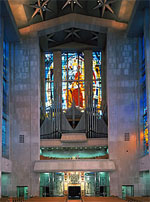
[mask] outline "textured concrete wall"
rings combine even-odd
[[[1,131],[2,127],[2,109],[3,103],[2,105],[3,101],[2,103],[3,97],[3,21],[1,17],[1,14],[0,16],[0,198],[1,196],[1,167],[2,151],[2,146],[1,148],[2,142],[2,129]],[[1,2],[0,4],[0,12],[1,10]]]
[[[29,195],[39,195],[39,175],[33,172],[34,161],[39,160],[40,154],[40,59],[39,40],[37,36],[29,36],[27,37],[22,37],[20,42],[15,44],[15,65],[13,71],[13,77],[11,82],[13,86],[11,89],[13,97],[11,105],[13,109],[13,112],[11,111],[13,119],[11,122],[11,129],[12,145],[11,149],[12,171],[12,191],[11,195],[16,196],[16,186],[28,186],[29,190]],[[24,135],[24,143],[20,143],[19,140],[20,135]]]
[[[100,146],[108,146],[108,139],[106,138],[91,138],[87,140],[87,142],[76,143],[72,143],[71,146],[74,147],[85,147]],[[70,143],[65,143],[61,142],[61,140],[56,139],[44,140],[44,139],[40,141],[40,146],[43,147],[69,147],[70,145]]]
[[[110,159],[115,161],[116,167],[116,171],[110,174],[110,194],[122,196],[122,191],[121,189],[122,185],[134,185],[134,191],[135,195],[138,195],[138,169],[137,156],[138,128],[138,97],[137,99],[138,91],[138,85],[137,76],[138,72],[137,55],[137,40],[133,38],[129,39],[122,33],[118,33],[114,31],[109,30],[107,37],[107,91],[108,113],[108,143],[109,149]],[[129,132],[130,136],[130,141],[125,141],[124,134]]]
[[[43,52],[39,55],[41,56],[40,61],[41,65],[40,70],[40,86],[41,100],[44,111],[45,109],[45,55]]]
[[[140,173],[140,181],[139,179],[140,183],[140,195],[145,196],[149,196],[150,194],[150,174],[148,170],[146,170],[141,172]]]
[[[93,61],[92,50],[86,50],[84,51],[84,55],[85,71],[85,103],[87,106],[88,98],[90,95],[90,91],[92,87],[93,82],[92,81],[93,77],[92,62]]]
[[[76,160],[49,160],[45,161],[44,159],[42,162],[42,160],[35,162],[34,170],[37,172],[45,172],[62,171],[111,171],[115,170],[115,166],[114,162],[108,159],[80,159]]]
[[[57,99],[59,98],[60,102],[62,99],[62,66],[61,55],[61,51],[55,51],[54,53],[53,51],[54,63],[54,84],[56,91],[55,96],[57,96],[59,97],[57,98],[55,97],[55,99]]]

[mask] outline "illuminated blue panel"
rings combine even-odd
[[[45,54],[45,105],[46,113],[48,113],[54,99],[54,71],[53,58],[53,54],[51,53],[47,54]]]
[[[67,53],[63,53],[62,56],[62,81],[67,81],[68,80],[67,75],[67,57],[68,59]]]
[[[67,82],[62,82],[62,107],[63,109],[67,109],[67,95],[68,97],[67,92]]]
[[[144,153],[145,155],[149,153],[149,141],[148,143],[149,135],[148,127],[147,116],[147,102],[146,85],[146,80],[145,63],[145,50],[144,41],[144,37],[143,35],[142,42],[142,59],[141,76],[140,82],[142,89],[142,98],[140,103],[142,108],[143,108],[143,137]]]
[[[102,103],[102,86],[101,82],[102,84],[101,69],[101,52],[93,52],[93,106],[97,108],[99,115],[102,115],[102,109],[101,111]]]
[[[2,156],[6,158],[9,158],[9,125],[9,66],[8,62],[9,58],[9,45],[5,40],[3,43],[3,104],[2,121]]]

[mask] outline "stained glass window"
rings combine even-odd
[[[46,113],[48,113],[54,99],[54,71],[53,58],[53,54],[51,53],[47,54],[45,54],[45,107]]]
[[[69,108],[73,105],[72,104],[74,100],[75,105],[83,109],[84,107],[85,109],[85,94],[84,75],[84,54],[82,53],[63,53],[62,56],[62,108],[65,109]]]
[[[5,40],[3,43],[3,105],[2,122],[2,156],[6,158],[10,157],[9,156],[9,126],[8,128],[9,120],[9,101],[8,103],[9,97],[9,66],[8,62],[9,52],[9,45]]]
[[[101,68],[101,52],[93,52],[93,106],[97,108],[97,111],[100,116],[102,115],[102,108],[101,110],[102,104],[101,106],[102,100],[102,85]]]
[[[143,110],[143,131],[144,139],[143,137],[144,149],[144,153],[145,155],[149,153],[149,145],[148,141],[149,137],[148,130],[147,113],[147,102],[146,85],[146,80],[145,63],[145,52],[144,41],[144,37],[143,35],[142,42],[142,62],[141,73],[141,77],[140,81],[142,89],[142,94],[141,103]]]

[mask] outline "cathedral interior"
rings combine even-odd
[[[85,197],[108,197],[115,196],[124,200],[128,197],[150,197],[150,104],[150,0],[0,0],[0,145],[0,197],[22,197],[26,199],[33,197],[65,197],[69,200],[79,200]]]

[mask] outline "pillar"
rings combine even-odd
[[[13,96],[11,106],[13,106],[13,111],[11,111],[11,135],[12,143],[11,149],[12,171],[12,196],[16,196],[16,186],[28,186],[28,191],[29,195],[35,196],[39,196],[39,174],[34,172],[34,165],[35,161],[40,160],[40,56],[39,39],[37,35],[30,36],[30,32],[28,36],[22,34],[20,41],[16,43],[14,47],[15,49],[14,56],[15,64],[13,70],[13,77],[11,82],[13,86],[11,86],[11,93]]]
[[[57,96],[58,96],[60,103],[62,100],[62,66],[61,55],[61,51],[55,51],[53,52],[54,64],[54,84],[56,92],[56,94],[54,91],[54,95]],[[56,96],[55,99],[57,99]]]
[[[45,55],[42,51],[41,54],[41,60],[40,75],[40,81],[41,85],[39,86],[41,86],[40,90],[41,94],[41,103],[43,107],[44,111],[45,109]]]
[[[88,98],[90,95],[90,91],[92,91],[92,87],[93,81],[92,82],[93,77],[92,62],[93,61],[92,50],[85,50],[84,52],[84,56],[85,72],[85,106],[87,106]]]

